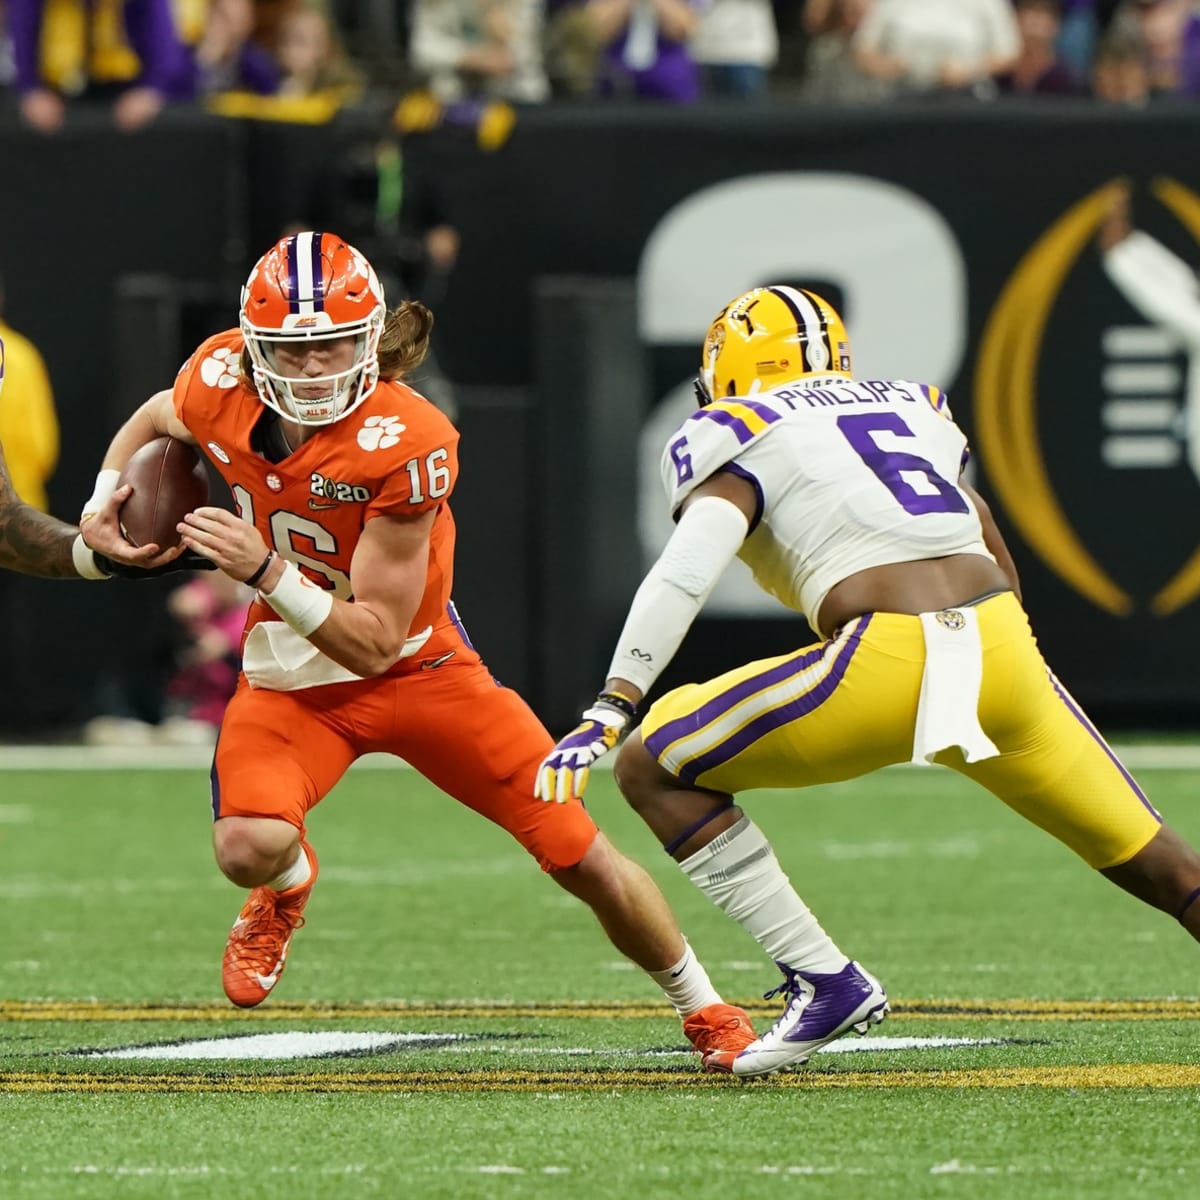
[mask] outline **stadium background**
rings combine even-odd
[[[563,728],[602,675],[609,646],[645,561],[629,550],[643,524],[646,555],[655,536],[641,431],[670,392],[688,379],[705,323],[728,296],[769,279],[818,284],[844,304],[855,341],[860,373],[917,375],[945,387],[975,446],[976,481],[1010,539],[1047,657],[1080,700],[1110,725],[1189,725],[1200,710],[1200,683],[1191,663],[1198,613],[1187,567],[1199,539],[1196,482],[1172,427],[1123,433],[1111,424],[1112,400],[1184,400],[1187,358],[1169,351],[1132,363],[1114,358],[1114,332],[1141,323],[1103,276],[1093,241],[1105,188],[1123,176],[1134,181],[1136,224],[1200,263],[1200,182],[1194,167],[1196,115],[1183,106],[1121,111],[1062,100],[1054,106],[902,106],[856,113],[781,105],[673,108],[558,106],[521,110],[504,144],[482,151],[475,126],[444,124],[405,139],[405,188],[436,188],[462,235],[462,253],[438,307],[441,367],[457,386],[464,472],[454,505],[460,531],[457,601],[470,632],[497,674],[526,694],[553,729]],[[55,140],[9,125],[0,128],[0,228],[10,232],[2,251],[10,322],[34,339],[52,365],[64,441],[51,492],[54,512],[77,512],[109,435],[133,406],[166,382],[202,335],[231,323],[245,270],[288,222],[307,215],[335,163],[377,135],[389,115],[359,108],[315,129],[170,111],[132,138],[84,112]],[[88,717],[98,676],[134,653],[167,586],[48,585],[6,579],[2,725],[17,737],[73,726]],[[796,645],[807,633],[796,621],[742,608],[735,595],[700,622],[665,683]],[[1021,495],[1022,468],[1050,484],[1040,499]]]

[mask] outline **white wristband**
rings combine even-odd
[[[317,629],[329,616],[333,606],[333,596],[308,580],[291,561],[287,561],[285,565],[283,574],[269,594],[258,591],[261,598],[301,636],[307,637]]]
[[[97,476],[92,496],[85,503],[82,510],[82,517],[86,518],[92,516],[99,511],[116,490],[120,476],[120,471],[111,468],[101,470]]]
[[[77,573],[81,578],[91,580],[100,580],[106,579],[110,577],[98,567],[92,550],[83,539],[82,534],[78,534],[72,545],[72,559]]]

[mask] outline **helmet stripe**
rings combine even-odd
[[[302,232],[294,236],[294,251],[289,260],[289,278],[295,278],[297,285],[296,297],[298,304],[293,311],[308,316],[316,311],[314,304],[314,283],[313,279],[314,265],[313,245],[314,237],[320,238],[311,232]]]
[[[285,259],[288,271],[288,283],[287,296],[289,304],[289,312],[294,313],[300,312],[299,301],[299,291],[297,247],[298,239],[296,234],[287,239],[285,250]]]
[[[824,361],[819,363],[810,360],[810,365],[817,370],[825,370],[831,367],[833,360],[833,346],[829,334],[826,322],[822,319],[818,306],[822,301],[813,293],[801,290],[800,295],[809,301],[816,319],[819,335],[818,346],[824,350]]]
[[[788,287],[770,287],[768,291],[777,297],[788,307],[797,325],[804,349],[805,365],[809,370],[818,371],[826,370],[831,361],[831,348],[826,337],[820,314],[808,293]]]
[[[325,288],[322,267],[322,249],[324,233],[314,232],[311,236],[311,248],[312,293],[315,310],[324,311]]]

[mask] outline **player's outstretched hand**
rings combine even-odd
[[[142,571],[166,567],[179,557],[183,549],[180,545],[160,552],[160,547],[154,543],[135,547],[122,533],[119,515],[120,507],[132,493],[131,485],[125,484],[112,491],[93,507],[96,497],[86,505],[80,521],[82,539],[88,549],[118,567],[136,568]],[[97,566],[109,574],[119,573],[105,568],[98,560]]]
[[[605,702],[601,696],[582,714],[581,723],[569,734],[559,741],[540,766],[535,784],[535,796],[547,802],[565,803],[570,799],[583,796],[591,766],[616,745],[631,719],[631,714]]]

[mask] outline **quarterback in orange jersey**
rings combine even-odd
[[[283,239],[256,264],[242,293],[240,327],[207,340],[184,365],[172,390],[154,395],[118,430],[102,466],[110,479],[140,446],[165,433],[199,446],[227,481],[240,514],[202,507],[182,522],[183,545],[258,589],[244,635],[242,675],[221,727],[213,772],[214,846],[219,867],[232,881],[251,890],[226,943],[222,981],[232,1003],[245,1007],[260,1003],[277,983],[317,875],[317,859],[305,836],[306,815],[361,753],[384,750],[401,756],[445,792],[509,831],[559,884],[589,904],[615,946],[649,973],[673,1003],[698,1051],[743,1049],[755,1036],[744,1011],[722,1003],[651,878],[601,835],[580,802],[545,806],[531,794],[535,772],[554,742],[522,699],[493,680],[459,624],[451,599],[455,529],[448,502],[457,478],[457,431],[435,407],[399,380],[425,356],[433,317],[423,305],[407,302],[388,313],[374,271],[359,252],[331,233],[305,232]],[[128,564],[155,566],[179,551],[124,543],[110,502],[84,527],[89,545]]]

